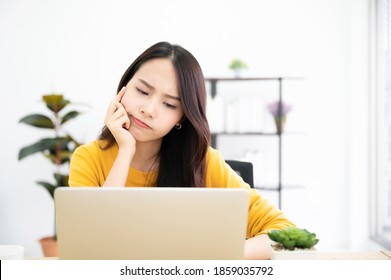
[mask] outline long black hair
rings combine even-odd
[[[160,42],[146,49],[129,67],[123,75],[119,83],[117,93],[131,80],[142,64],[149,60],[156,58],[168,58],[171,60],[176,72],[178,82],[179,93],[184,114],[181,129],[173,128],[167,135],[163,137],[162,144],[158,156],[159,168],[155,186],[162,187],[205,187],[206,165],[206,154],[209,146],[210,136],[210,132],[208,122],[206,116],[206,97],[205,80],[200,65],[192,54],[181,46],[171,44],[167,42]],[[107,141],[107,145],[102,149],[107,149],[115,144],[115,140],[109,129],[105,125],[98,139]]]

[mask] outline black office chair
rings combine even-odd
[[[237,172],[239,176],[241,176],[244,181],[249,184],[251,188],[254,188],[253,173],[253,165],[251,162],[247,162],[235,160],[225,160],[225,161],[232,169]]]

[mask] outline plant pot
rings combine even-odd
[[[234,74],[235,78],[241,78],[242,76],[242,69],[234,69]]]
[[[286,122],[286,116],[282,116],[280,122],[280,118],[278,116],[274,116],[274,120],[277,132],[278,133],[280,134],[283,133],[285,124]]]
[[[57,240],[54,239],[54,237],[46,237],[39,240],[39,241],[41,245],[44,256],[45,257],[57,257],[58,255],[57,244]]]
[[[292,250],[277,248],[277,246],[275,242],[271,242],[269,246],[270,253],[272,261],[273,260],[312,260],[317,259],[317,252],[316,248],[304,249],[296,248]]]

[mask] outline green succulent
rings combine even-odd
[[[311,248],[319,242],[319,239],[316,238],[316,234],[312,233],[307,230],[294,227],[288,227],[281,230],[273,230],[268,233],[269,238],[274,241],[282,245],[285,249],[292,250],[295,248]]]

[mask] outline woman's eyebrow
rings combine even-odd
[[[155,87],[150,84],[144,80],[142,79],[137,79],[142,83],[148,88],[151,90],[155,90]],[[165,93],[164,96],[168,97],[166,98],[174,99],[179,101],[181,100],[180,97],[175,96]]]
[[[150,84],[144,80],[142,79],[137,79],[147,87],[152,90],[156,89]]]

